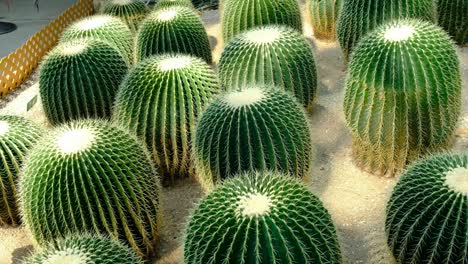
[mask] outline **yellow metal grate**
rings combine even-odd
[[[45,54],[56,45],[63,30],[72,22],[80,18],[91,15],[93,11],[93,0],[81,0],[69,8],[58,17],[39,31],[34,34],[31,38],[18,49],[7,56],[0,59],[0,96],[3,96],[20,85],[32,72],[38,65]]]

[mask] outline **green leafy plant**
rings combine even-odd
[[[118,17],[122,19],[133,33],[136,33],[139,25],[149,12],[149,9],[146,4],[139,0],[107,0],[102,7],[100,13],[106,14]]]

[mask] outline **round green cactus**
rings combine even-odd
[[[39,89],[45,113],[48,119],[53,125],[80,118],[92,117],[109,118],[112,105],[119,86],[128,71],[128,65],[125,59],[117,49],[105,42],[89,38],[63,42],[51,51],[45,59],[40,70],[39,79]]]
[[[114,46],[119,50],[126,59],[127,63],[131,64],[133,61],[133,37],[132,33],[126,24],[119,18],[108,15],[94,15],[75,22],[62,32],[61,42],[66,41],[84,38],[93,38],[105,41]]]
[[[462,154],[441,154],[423,159],[412,165],[399,180],[387,205],[386,229],[388,237],[388,243],[399,263],[466,263],[468,254],[468,242],[467,238],[468,226],[468,153]]]
[[[212,57],[209,40],[200,18],[191,8],[180,6],[174,6],[172,7],[157,9],[150,14],[143,22],[137,35],[136,44],[136,60],[139,61],[154,54],[173,53],[190,54],[202,58],[208,63],[212,63]]]
[[[223,3],[223,7],[221,16],[222,32],[225,44],[232,38],[243,31],[259,26],[276,24],[289,26],[299,31],[302,31],[302,26],[300,10],[297,0],[284,0],[280,1],[274,0],[225,0]]]
[[[219,64],[219,72],[221,83],[225,89],[230,90],[251,85],[272,85],[280,87],[294,94],[300,103],[306,107],[310,107],[315,96],[317,87],[317,76],[313,52],[310,43],[298,32],[291,28],[283,26],[266,26],[256,28],[245,32],[238,35],[229,42],[222,53]]]
[[[346,81],[346,90],[344,104],[346,120],[353,136],[356,161],[373,173],[393,175],[404,167],[407,163],[421,154],[446,148],[451,142],[460,112],[461,96],[461,79],[459,69],[459,63],[454,45],[445,32],[431,23],[417,20],[403,20],[391,22],[382,26],[362,40],[353,53]]]
[[[436,6],[433,0],[344,0],[342,9],[339,16],[337,27],[337,36],[346,60],[348,60],[350,54],[361,38],[379,26],[385,23],[396,19],[413,18],[436,22]]]
[[[43,250],[35,254],[24,261],[23,264],[57,264],[61,263],[66,264],[140,264],[144,263],[137,257],[134,251],[129,248],[118,241],[96,234],[85,234],[81,235],[73,234],[57,241],[55,244],[53,243],[49,245]]]
[[[464,45],[468,44],[468,0],[437,0],[438,14],[438,22],[453,38],[459,45]]]
[[[336,25],[339,15],[342,3],[342,0],[309,0],[309,10],[311,18],[311,22],[313,29],[315,37],[319,39],[323,39],[335,41],[336,37]]]
[[[20,218],[18,210],[17,201],[18,197],[17,190],[18,175],[21,167],[26,156],[39,139],[44,130],[32,122],[18,116],[0,115],[0,154],[1,158],[0,171],[0,226],[5,225],[17,226],[20,222]]]
[[[182,6],[194,9],[195,8],[192,3],[191,0],[159,0],[154,7],[155,11],[157,9],[161,9],[169,7],[180,6]]]
[[[269,87],[261,88],[253,87],[223,95],[212,102],[202,115],[197,126],[194,152],[198,179],[203,187],[208,190],[221,181],[243,171],[256,170],[278,170],[296,177],[308,179],[312,159],[310,130],[305,112],[292,96],[277,88]]]
[[[298,181],[274,172],[250,172],[228,180],[202,200],[189,221],[186,231],[184,250],[185,263],[196,264],[229,263],[233,264],[250,263],[266,264],[273,263],[342,263],[340,248],[332,219],[320,200]]]
[[[138,64],[130,73],[122,85],[117,96],[113,117],[117,122],[130,130],[146,143],[163,175],[173,181],[176,176],[193,175],[192,149],[191,142],[197,119],[207,104],[219,92],[219,84],[216,75],[209,65],[201,59],[188,55],[159,55],[147,59]]]
[[[31,152],[22,172],[23,174],[19,181],[21,208],[24,221],[36,241],[42,245],[65,236],[70,233],[85,232],[108,234],[113,238],[126,241],[140,256],[149,257],[154,252],[159,230],[160,209],[159,196],[160,190],[159,179],[146,150],[136,139],[127,134],[124,130],[114,126],[105,121],[91,120],[83,120],[70,123],[57,127],[41,140]]]
[[[134,33],[136,32],[140,23],[145,17],[149,11],[149,9],[143,1],[137,0],[107,0],[104,4],[101,10],[101,13],[110,15],[118,17],[122,19],[126,23],[130,30]]]

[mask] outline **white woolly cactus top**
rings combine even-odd
[[[77,153],[88,149],[92,146],[95,140],[95,133],[91,129],[87,128],[76,128],[78,129],[69,130],[64,132],[57,137],[57,147],[60,152],[65,155]]]
[[[172,70],[185,68],[191,65],[192,63],[192,58],[189,56],[177,56],[175,57],[169,57],[162,60],[158,62],[158,67],[160,71],[168,71]]]
[[[83,53],[86,49],[88,46],[88,44],[84,41],[71,41],[73,42],[68,42],[63,45],[60,45],[59,48],[59,52],[61,55],[68,56],[72,56]]]
[[[108,15],[96,15],[84,19],[74,24],[74,27],[81,30],[89,30],[98,28],[110,22],[114,19],[117,19],[113,17]]]
[[[399,25],[395,25],[387,29],[384,33],[384,39],[389,42],[398,42],[410,39],[414,34],[415,33],[415,29],[414,27],[410,25],[401,24]]]
[[[255,103],[261,102],[262,100],[266,98],[266,96],[264,92],[261,88],[247,88],[247,89],[239,91],[235,91],[228,94],[224,97],[224,101],[229,105],[235,108],[251,105]]]
[[[3,136],[4,135],[10,130],[10,126],[8,122],[3,120],[1,121],[0,122],[0,136]]]
[[[457,167],[452,169],[445,174],[445,185],[449,187],[450,189],[454,191],[468,196],[468,168],[466,167]]]
[[[177,8],[169,8],[165,9],[162,9],[154,14],[153,18],[157,20],[162,22],[167,21],[169,21],[175,18],[178,14],[178,12]]]
[[[267,27],[263,28],[260,28],[252,30],[249,31],[245,33],[244,38],[253,43],[260,44],[265,44],[272,43],[277,40],[281,38],[282,32],[281,28],[277,27]]]
[[[43,264],[87,264],[89,259],[86,253],[81,252],[75,249],[69,248],[56,252],[54,254],[50,256],[45,260],[44,259]]]
[[[131,0],[112,0],[111,3],[116,5],[120,5],[122,6],[130,4],[135,1]]]
[[[236,209],[236,215],[243,217],[257,217],[269,214],[272,206],[272,201],[270,197],[264,194],[259,193],[256,192],[252,193],[246,194],[240,198],[236,204],[237,208]]]

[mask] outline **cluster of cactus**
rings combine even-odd
[[[185,263],[229,263],[233,264],[252,263],[342,263],[341,254],[335,228],[330,216],[320,200],[298,181],[274,172],[265,171],[245,173],[227,181],[221,186],[217,188],[201,201],[198,207],[193,213],[186,229],[186,237],[184,247],[184,255]]]
[[[20,222],[20,217],[17,202],[18,196],[17,185],[20,169],[26,156],[42,135],[42,128],[32,122],[18,116],[0,115],[0,154],[1,160],[0,167],[0,226],[5,225],[17,226]]]
[[[310,5],[308,6],[311,19],[311,23],[314,33],[315,37],[319,39],[323,39],[335,41],[336,37],[336,25],[339,15],[343,0],[308,0]]]
[[[362,37],[380,25],[393,20],[409,18],[412,18],[436,22],[436,8],[433,0],[344,0],[341,12],[340,13],[337,26],[337,36],[346,60],[348,60],[349,56]]]
[[[158,9],[149,14],[147,18],[142,23],[136,38],[135,51],[136,60],[139,61],[154,54],[173,53],[190,54],[202,58],[208,63],[212,63],[212,58],[209,40],[200,17],[191,8],[180,6],[175,6],[171,7]]]
[[[133,248],[139,256],[147,257],[153,254],[159,230],[160,209],[159,198],[159,180],[146,149],[134,138],[121,129],[105,121],[93,120],[80,120],[57,127],[48,133],[31,151],[28,159],[24,166],[19,184],[23,220],[38,244],[43,245],[54,241],[70,233],[87,232],[107,234],[114,239],[121,239]]]
[[[437,0],[438,17],[438,21],[439,25],[443,27],[453,38],[456,43],[460,45],[464,45],[468,44],[468,0]]]
[[[289,26],[299,31],[302,31],[302,23],[299,5],[297,0],[224,0],[221,17],[222,31],[225,44],[232,38],[243,31],[259,26],[276,24]]]
[[[163,175],[173,180],[175,175],[193,175],[192,149],[191,142],[195,129],[195,125],[198,117],[204,108],[219,91],[219,84],[215,73],[207,63],[201,59],[188,55],[160,55],[146,59],[137,65],[130,73],[122,85],[117,96],[113,117],[117,122],[135,134],[146,143]]]
[[[468,242],[467,238],[468,222],[468,153],[462,154],[442,154],[428,157],[414,164],[403,174],[395,188],[387,206],[386,230],[388,237],[388,243],[399,263],[466,263],[468,254]]]
[[[155,11],[157,9],[161,9],[169,7],[180,6],[187,7],[193,9],[195,8],[192,3],[191,0],[159,0],[154,7]]]
[[[219,5],[219,0],[192,0],[194,6],[198,9],[217,9]]]
[[[311,141],[310,132],[305,112],[293,97],[280,89],[273,87],[253,87],[238,91],[234,91],[223,95],[212,102],[202,115],[197,126],[194,151],[198,179],[205,190],[209,190],[216,184],[227,178],[242,172],[252,170],[278,170],[295,177],[307,179],[311,166]]]
[[[461,97],[461,79],[456,51],[448,35],[438,27],[431,23],[418,20],[401,20],[390,22],[380,27],[363,39],[355,49],[349,67],[346,83],[346,90],[344,104],[346,121],[352,132],[355,156],[358,163],[374,173],[393,175],[404,167],[410,161],[422,154],[446,148],[451,143],[460,113]]]
[[[137,31],[139,24],[145,17],[149,11],[149,9],[143,1],[137,0],[107,0],[104,4],[101,9],[101,13],[110,15],[118,17],[122,19],[126,23],[130,30],[134,33]]]
[[[126,60],[118,50],[106,42],[89,38],[87,39],[80,39],[63,42],[53,49],[44,60],[39,74],[39,88],[45,114],[49,121],[53,125],[80,118],[108,118],[119,86],[127,73],[128,67]]]
[[[22,264],[58,264],[60,263],[67,264],[140,264],[144,263],[136,256],[135,252],[120,242],[98,234],[73,234],[61,239],[60,239],[55,243],[50,243],[46,248],[23,261]]]
[[[222,53],[218,67],[221,83],[225,89],[232,90],[241,87],[256,85],[278,86],[295,95],[298,101],[306,107],[310,107],[315,96],[317,85],[317,75],[314,57],[311,45],[299,32],[289,27],[276,25],[272,26],[259,27],[245,32],[238,35],[229,42]]]
[[[74,23],[62,32],[61,41],[66,41],[87,38],[93,38],[105,41],[117,48],[126,59],[127,63],[130,64],[133,62],[133,34],[125,23],[119,18],[108,15],[95,15],[80,20]]]

